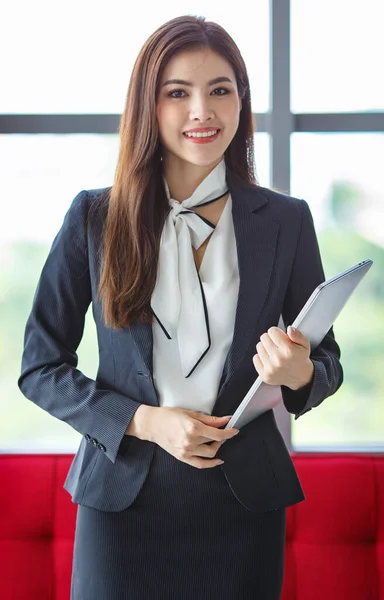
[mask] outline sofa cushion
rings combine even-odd
[[[287,509],[287,526],[284,582],[282,600],[378,600],[384,597],[384,456],[360,454],[306,454],[291,455],[306,495],[306,500]],[[2,571],[2,585],[1,598],[8,600],[68,600],[70,593],[70,583],[76,513],[76,506],[62,486],[74,455],[4,455],[0,456],[0,474],[3,492],[0,496],[0,556]]]

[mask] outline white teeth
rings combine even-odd
[[[204,132],[200,133],[196,132],[187,132],[184,134],[188,137],[199,138],[206,137],[210,137],[214,135],[219,131],[217,130],[213,130],[209,132]]]

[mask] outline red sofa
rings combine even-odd
[[[307,497],[306,501],[288,508],[285,572],[282,600],[384,600],[384,455],[342,454],[295,454],[293,458]],[[69,600],[71,567],[76,508],[62,486],[73,455],[4,455],[0,456],[0,478],[2,485],[0,500],[0,558],[1,584],[0,599],[5,600]]]

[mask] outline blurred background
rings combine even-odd
[[[119,150],[118,126],[134,61],[145,39],[162,23],[181,14],[202,15],[221,24],[230,33],[241,50],[248,69],[256,125],[255,142],[258,183],[307,200],[313,214],[327,279],[367,257],[375,262],[333,327],[341,349],[345,380],[339,392],[295,423],[287,412],[278,418],[286,443],[294,450],[384,450],[384,93],[383,62],[384,52],[384,5],[383,0],[254,0],[251,8],[247,0],[238,0],[235,7],[217,0],[194,0],[193,7],[184,0],[166,0],[151,5],[111,0],[107,4],[95,1],[15,0],[2,8],[0,123],[0,197],[2,213],[0,225],[0,451],[31,452],[75,452],[81,435],[29,402],[18,389],[24,331],[39,276],[53,240],[74,197],[80,190],[111,186]],[[78,350],[80,370],[95,379],[99,356],[94,323],[89,309],[84,335]]]

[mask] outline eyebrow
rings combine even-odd
[[[170,79],[165,82],[164,81],[163,87],[167,85],[173,84],[177,84],[182,85],[193,87],[193,83],[180,79]],[[233,83],[231,79],[228,77],[222,76],[214,79],[208,82],[209,87],[218,83],[225,82]]]

